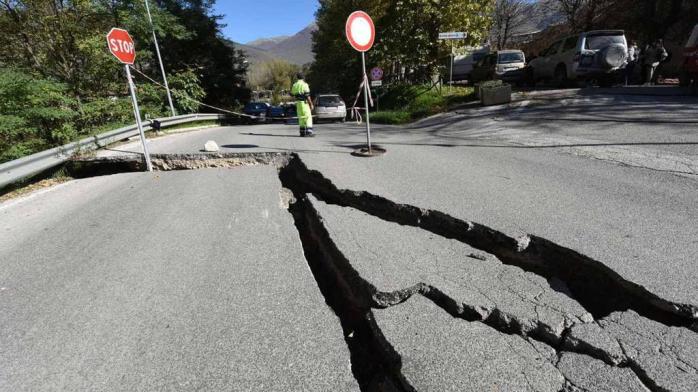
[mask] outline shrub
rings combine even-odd
[[[383,124],[389,124],[396,125],[408,123],[412,120],[412,116],[410,112],[404,111],[378,111],[380,112],[371,113],[371,121],[376,123]]]

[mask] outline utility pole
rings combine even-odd
[[[149,8],[149,0],[144,0],[152,32],[157,56],[158,58],[159,64],[163,79],[172,116],[176,116],[176,112],[174,108],[170,90],[169,87],[164,67],[161,57],[160,51],[152,18]]]

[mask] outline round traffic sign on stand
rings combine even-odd
[[[119,28],[112,28],[110,32],[107,35],[107,41],[110,52],[121,62],[125,64],[133,64],[135,60],[136,55],[134,42],[127,31]]]
[[[345,29],[347,38],[352,47],[359,52],[365,52],[372,48],[375,38],[375,26],[370,16],[362,11],[356,11],[351,14],[347,20]]]

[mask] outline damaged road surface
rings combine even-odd
[[[355,391],[359,389],[351,372],[350,357],[337,318],[327,306],[307,266],[292,218],[283,207],[276,168],[270,165],[247,168],[124,174],[72,181],[56,189],[0,207],[0,391],[197,391]]]
[[[106,390],[201,390],[524,391],[695,392],[698,388],[698,312],[694,303],[669,298],[617,271],[597,253],[592,256],[542,236],[513,237],[495,227],[455,217],[446,211],[399,202],[394,193],[370,193],[361,188],[341,188],[318,167],[324,161],[316,159],[309,170],[304,155],[277,153],[244,155],[159,154],[156,167],[167,172],[121,174],[75,180],[48,192],[1,206],[0,239],[0,312],[0,353],[9,365],[0,368],[0,390],[75,389]],[[85,174],[107,174],[118,158],[76,168]],[[133,159],[126,158],[115,171],[130,171]]]

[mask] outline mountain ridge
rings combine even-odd
[[[234,43],[237,47],[245,52],[248,57],[248,61],[253,65],[274,59],[282,59],[294,64],[301,65],[311,63],[314,59],[314,54],[312,51],[312,33],[317,30],[317,25],[313,22],[295,34],[290,36],[281,36],[257,39],[246,44]]]

